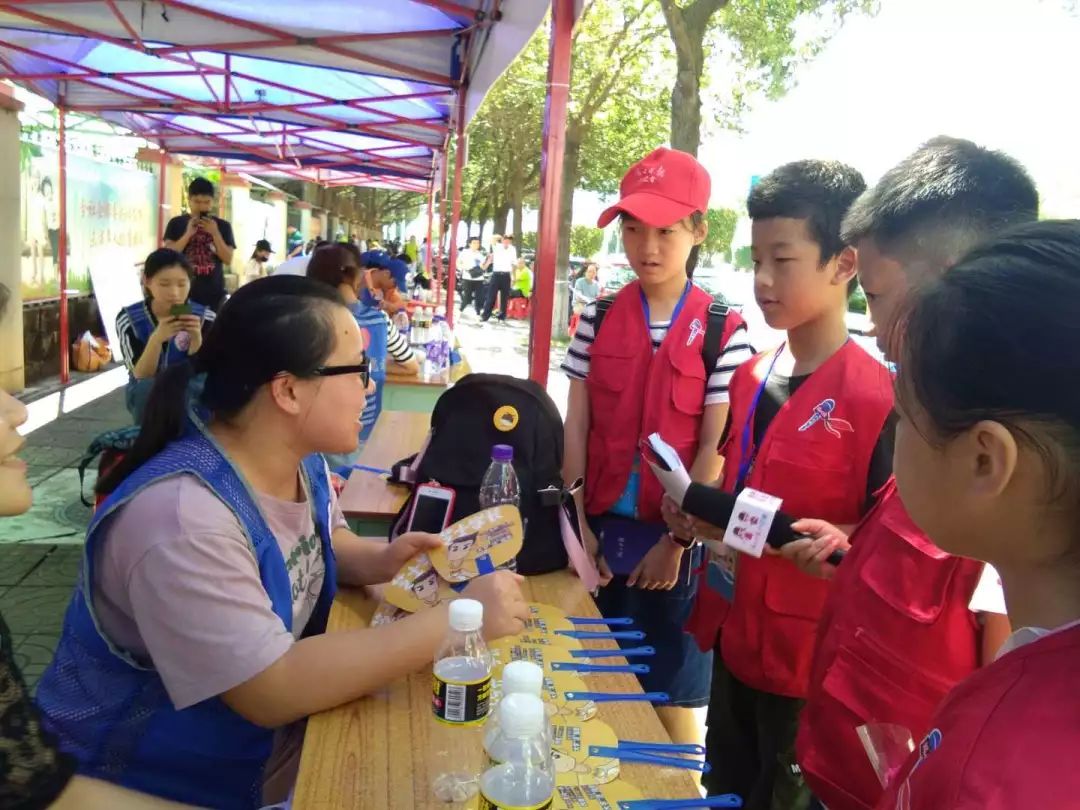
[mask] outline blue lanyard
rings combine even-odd
[[[672,313],[669,326],[669,332],[674,325],[687,299],[692,286],[692,282],[688,280],[681,296]],[[643,291],[639,287],[639,292],[642,304],[647,330],[650,336],[651,343],[651,323],[649,305],[646,297]]]
[[[743,428],[741,440],[740,465],[735,488],[736,492],[740,491],[743,487],[756,458],[757,448],[755,448],[753,453],[748,453],[752,440],[755,412],[777,362],[787,343],[782,343],[775,352],[766,372],[758,386],[754,396]]]

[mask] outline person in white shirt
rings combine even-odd
[[[491,280],[488,286],[487,298],[482,317],[483,322],[487,322],[491,317],[497,295],[500,301],[499,322],[505,322],[511,289],[511,275],[517,259],[517,253],[510,235],[501,236],[501,243],[493,248],[485,263],[485,267],[490,265],[492,272]]]
[[[457,262],[457,274],[461,284],[462,294],[460,309],[462,315],[471,302],[478,316],[481,312],[480,290],[482,291],[485,262],[485,256],[480,246],[480,239],[476,237],[469,238],[468,246],[459,252]]]

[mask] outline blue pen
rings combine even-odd
[[[355,464],[352,465],[352,469],[374,473],[380,475],[388,475],[392,472],[389,470],[365,465]]]
[[[622,673],[645,674],[650,673],[650,666],[643,664],[609,665],[590,664],[575,662],[554,662],[550,665],[553,671],[565,671],[587,673]]]
[[[623,800],[618,803],[620,810],[695,810],[699,808],[741,808],[743,804],[741,798],[734,794],[725,794],[706,798],[690,799],[657,799],[635,800]]]
[[[706,752],[704,746],[693,744],[681,744],[625,740],[618,740],[617,747],[623,750],[643,752],[682,754],[697,756],[704,756]]]
[[[605,632],[566,630],[556,630],[555,634],[575,639],[590,640],[643,640],[645,637],[645,633],[641,631],[627,631]]]
[[[623,762],[630,762],[697,771],[708,774],[712,767],[704,761],[671,756],[665,756],[621,749],[617,747],[605,746],[590,746],[588,750],[591,757],[605,757],[617,759]]]
[[[602,618],[580,617],[567,617],[567,621],[575,625],[589,625],[614,626],[629,626],[633,625],[633,619],[625,617],[619,618]]]
[[[619,649],[593,649],[571,650],[570,655],[575,658],[590,658],[631,657],[650,656],[655,655],[656,651],[654,647],[650,646],[643,647]]]
[[[591,701],[595,703],[626,702],[640,702],[663,703],[670,702],[670,694],[663,692],[628,693],[587,692],[565,692],[564,697],[570,701]]]

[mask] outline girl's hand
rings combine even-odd
[[[677,584],[683,550],[680,546],[665,535],[649,550],[628,577],[627,586],[650,590],[670,590]]]
[[[662,500],[661,509],[663,518],[669,529],[679,537],[694,537],[693,519],[682,511],[679,505],[665,493]]]
[[[803,572],[809,575],[830,580],[836,571],[835,566],[827,562],[828,557],[837,550],[845,552],[851,548],[847,535],[835,526],[824,521],[815,519],[802,519],[792,524],[793,530],[811,537],[787,543],[779,550],[780,555],[792,562]]]
[[[431,551],[444,545],[442,539],[437,535],[419,532],[409,532],[400,535],[389,544],[382,544],[382,551],[372,578],[380,582],[389,582],[409,560],[422,552]]]
[[[190,343],[188,349],[188,354],[194,354],[201,348],[202,342],[202,321],[200,317],[193,314],[178,316],[175,320],[179,321],[182,325],[180,330],[188,332]]]
[[[489,574],[473,578],[462,592],[462,596],[479,601],[483,604],[483,635],[488,641],[519,634],[524,630],[525,622],[529,615],[528,604],[521,590],[524,577],[505,570],[499,570]]]
[[[165,343],[173,339],[178,333],[187,329],[184,323],[182,316],[178,317],[168,316],[160,320],[154,330],[151,336],[151,342]]]
[[[605,586],[612,580],[613,575],[600,549],[599,542],[595,535],[585,520],[580,520],[583,544],[587,554],[595,561],[599,575],[599,582],[601,586]]]

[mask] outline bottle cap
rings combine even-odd
[[[446,310],[445,306],[440,305],[435,308],[435,315],[438,317],[446,317]]]
[[[456,599],[450,603],[449,612],[449,624],[452,629],[463,632],[478,631],[483,625],[483,603],[470,599]]]
[[[506,736],[517,739],[532,737],[543,733],[546,720],[543,702],[537,695],[517,693],[508,695],[503,699],[499,706],[500,718],[500,727]]]
[[[512,462],[514,453],[512,446],[499,444],[492,447],[492,459],[501,462]]]
[[[515,661],[505,665],[503,670],[502,681],[502,690],[504,697],[513,694],[528,694],[540,697],[543,686],[543,669],[530,661]]]

